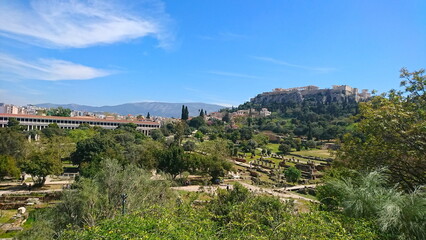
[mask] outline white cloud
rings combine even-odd
[[[326,73],[331,72],[336,70],[335,68],[321,67],[313,67],[301,65],[294,64],[283,61],[268,57],[266,57],[252,56],[253,59],[259,60],[272,63],[274,64],[287,66],[290,67],[298,68],[307,70],[314,71],[322,73]]]
[[[251,75],[236,73],[229,72],[217,71],[209,71],[208,73],[216,75],[232,77],[242,78],[255,79],[261,79],[260,77]]]
[[[110,75],[114,72],[90,67],[66,61],[54,59],[39,59],[31,62],[19,59],[9,55],[0,54],[0,75],[16,78],[43,80],[53,81],[64,80],[86,80]],[[5,78],[0,80],[6,80]]]
[[[156,38],[160,41],[160,47],[168,47],[173,36],[167,31],[166,26],[169,20],[168,16],[164,12],[164,5],[153,0],[151,4],[146,4],[142,6],[135,6],[135,2],[127,3],[120,2],[89,0],[90,1],[68,0],[49,0],[37,1],[33,0],[28,6],[21,2],[15,1],[2,1],[0,8],[0,34],[4,36],[22,41],[28,43],[38,45],[45,47],[61,47],[80,48],[102,44],[109,44],[138,38],[148,36],[152,36]],[[137,13],[135,13],[132,9],[138,9]],[[123,7],[132,4],[126,9]]]

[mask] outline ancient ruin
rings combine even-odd
[[[279,103],[291,102],[300,103],[304,100],[308,99],[313,100],[324,103],[338,102],[340,103],[345,102],[358,102],[367,100],[371,97],[371,93],[366,89],[362,89],[360,92],[358,88],[353,88],[347,85],[333,85],[331,89],[321,89],[317,86],[309,85],[309,86],[293,88],[284,89],[280,88],[276,88],[271,92],[265,92],[258,95],[250,100],[251,102],[256,104]]]

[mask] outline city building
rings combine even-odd
[[[27,131],[35,129],[40,130],[44,128],[48,127],[49,124],[56,123],[60,128],[65,129],[74,129],[78,128],[82,124],[88,124],[91,126],[96,126],[101,127],[105,129],[114,129],[123,124],[132,123],[136,124],[138,130],[147,135],[150,135],[151,130],[155,129],[160,128],[160,123],[156,122],[148,121],[134,121],[118,120],[98,119],[90,117],[68,117],[46,116],[30,115],[16,114],[0,113],[0,127],[6,127],[10,118],[14,118],[18,120],[22,126],[25,126]]]

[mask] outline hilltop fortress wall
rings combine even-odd
[[[314,99],[321,102],[325,103],[329,102],[333,102],[356,101],[354,102],[364,101],[371,97],[370,93],[367,89],[363,89],[360,93],[358,88],[353,88],[347,85],[333,85],[331,89],[321,89],[317,86],[309,85],[310,86],[292,88],[284,89],[280,88],[276,88],[271,92],[265,92],[258,95],[250,100],[253,103],[259,104],[270,103],[301,102],[305,99]]]

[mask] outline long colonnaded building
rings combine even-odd
[[[78,128],[82,124],[88,124],[93,127],[96,126],[101,127],[105,129],[115,129],[120,125],[129,123],[133,123],[137,125],[136,129],[149,136],[151,130],[160,128],[160,123],[156,122],[148,121],[135,121],[117,120],[113,120],[79,117],[81,118],[71,117],[45,116],[33,115],[4,114],[0,114],[0,127],[6,127],[8,123],[10,118],[14,118],[18,120],[22,126],[25,126],[27,130],[40,130],[44,128],[48,127],[49,124],[56,123],[60,128],[65,129],[74,129]]]

